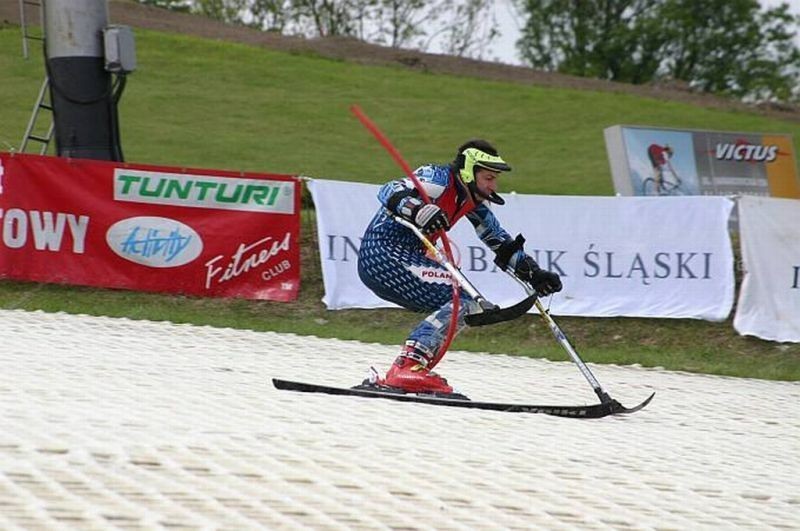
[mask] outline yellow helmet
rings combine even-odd
[[[454,164],[454,168],[462,182],[466,184],[475,199],[479,196],[498,204],[504,204],[504,200],[498,195],[494,193],[488,196],[480,192],[475,183],[475,173],[477,168],[483,168],[495,171],[511,171],[511,167],[500,157],[497,151],[488,141],[480,139],[473,139],[459,147]]]
[[[500,157],[496,149],[487,141],[479,139],[475,139],[468,142],[461,146],[458,151],[455,163],[461,179],[464,183],[468,184],[474,181],[476,167],[481,167],[495,171],[511,171],[511,167]]]

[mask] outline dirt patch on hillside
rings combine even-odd
[[[706,107],[755,113],[785,120],[800,121],[800,107],[787,105],[747,105],[732,99],[697,93],[679,84],[663,84],[633,85],[539,71],[528,68],[373,45],[349,38],[340,37],[309,39],[283,36],[239,26],[228,25],[205,17],[175,12],[143,5],[131,0],[110,0],[110,22],[161,31],[187,34],[204,38],[232,41],[282,51],[318,54],[324,57],[367,65],[394,66],[419,71],[473,77],[541,86],[624,93],[664,100],[677,101]],[[19,24],[19,8],[17,2],[2,2],[0,6],[0,20],[15,24]],[[37,8],[27,7],[27,19],[39,21]]]

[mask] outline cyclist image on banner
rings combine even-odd
[[[647,151],[648,157],[652,166],[653,175],[643,181],[643,195],[678,195],[682,193],[681,189],[682,181],[672,166],[671,161],[674,154],[674,150],[669,144],[661,145],[654,143],[649,145]]]
[[[699,195],[700,191],[697,161],[696,156],[707,152],[707,147],[694,145],[692,133],[684,131],[651,129],[639,127],[625,127],[623,131],[623,143],[630,181],[630,191],[631,195],[658,197]]]

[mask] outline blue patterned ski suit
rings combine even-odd
[[[413,344],[429,356],[435,356],[445,339],[451,316],[453,291],[450,276],[445,268],[427,256],[425,247],[412,231],[392,219],[386,210],[391,208],[395,214],[400,214],[410,197],[418,197],[413,184],[409,178],[389,182],[380,188],[378,198],[382,205],[367,228],[360,246],[358,266],[359,275],[364,284],[381,298],[417,312],[433,312],[411,332],[407,344]],[[493,251],[512,238],[501,226],[485,202],[474,203],[467,188],[455,174],[450,165],[426,165],[417,169],[415,173],[432,202],[446,212],[452,227],[460,217],[465,216],[473,225],[479,238]],[[465,326],[464,316],[477,306],[470,296],[462,291],[458,322],[458,332]],[[512,269],[526,254],[519,249],[508,262]]]

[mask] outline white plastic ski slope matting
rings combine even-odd
[[[800,388],[799,384],[695,375],[629,367],[591,366],[599,380],[621,403],[631,406],[657,391],[649,407],[631,416],[584,420],[417,405],[383,400],[294,393],[273,389],[271,376],[343,386],[354,385],[372,364],[384,370],[395,354],[395,347],[290,335],[39,312],[0,311],[0,529],[100,529],[174,528],[235,529],[657,529],[800,528]],[[451,351],[439,368],[458,388],[476,400],[560,404],[592,403],[597,400],[574,364]]]

